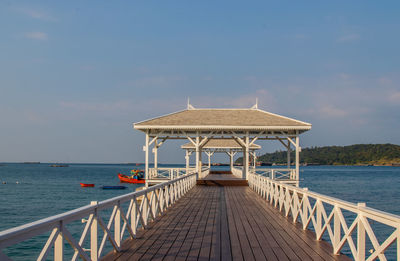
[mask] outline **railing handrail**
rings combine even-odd
[[[333,197],[310,191],[306,188],[301,188],[260,175],[251,172],[250,176],[249,185],[264,198],[271,202],[288,216],[291,212],[294,221],[300,220],[303,225],[303,229],[308,228],[311,222],[316,232],[317,241],[321,238],[323,234],[328,233],[336,255],[341,249],[346,241],[351,242],[351,251],[355,260],[365,260],[365,244],[366,240],[365,235],[368,235],[369,239],[373,245],[374,249],[368,259],[372,259],[377,256],[382,260],[386,260],[384,256],[385,249],[396,241],[400,241],[400,216],[365,206],[365,203],[353,203]],[[392,227],[396,231],[385,240],[393,240],[388,243],[384,241],[387,247],[383,248],[383,243],[378,242],[372,228],[366,218],[375,222]],[[345,210],[354,213],[357,217],[350,226],[346,223],[345,227],[354,228],[341,235],[339,227],[339,234],[336,234],[336,221],[343,227],[342,220],[336,220],[337,216],[343,215],[341,210]],[[350,235],[357,234],[357,242],[365,242],[356,247]],[[354,232],[355,227],[361,226],[361,232]],[[325,209],[324,203],[329,205],[333,208],[330,210]],[[335,225],[335,228],[332,233],[331,225]],[[400,251],[397,247],[397,254],[399,257]],[[309,198],[313,200],[311,204]],[[314,215],[319,216],[315,218]]]
[[[184,170],[187,168],[183,167],[159,167],[155,168],[148,168],[150,169],[165,170],[175,169],[173,170],[177,169],[180,170]]]
[[[19,226],[2,231],[0,231],[0,251],[4,248],[23,241],[50,230],[49,227],[51,228],[61,222],[65,225],[88,215],[95,209],[101,210],[109,207],[118,202],[123,203],[130,200],[135,197],[139,197],[156,190],[170,185],[188,177],[195,175],[195,172],[187,175],[149,187],[143,190],[133,192],[123,195],[104,200],[95,205],[88,205],[49,217],[32,222]]]
[[[302,194],[306,194],[314,198],[318,198],[324,201],[324,202],[332,204],[332,205],[339,204],[346,208],[347,210],[356,212],[360,210],[366,213],[371,214],[376,214],[380,217],[389,219],[395,222],[400,222],[400,216],[369,207],[360,207],[358,204],[330,196],[324,195],[317,192],[310,191],[306,188],[302,188],[298,187],[279,181],[271,179],[267,177],[261,176],[262,177],[271,180],[272,183],[280,184],[280,185],[288,188],[293,191],[295,191]],[[252,173],[256,176],[257,174]]]
[[[271,170],[276,171],[293,171],[296,169],[292,168],[260,168],[258,167],[253,170],[260,171],[273,171]]]

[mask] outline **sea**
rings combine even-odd
[[[0,231],[11,228],[74,209],[88,204],[92,201],[99,201],[107,199],[134,191],[142,185],[130,184],[124,184],[128,188],[124,190],[102,190],[101,185],[120,185],[117,173],[129,174],[131,169],[143,168],[143,165],[139,166],[124,164],[68,164],[68,167],[51,167],[51,164],[45,164],[1,163],[0,168]],[[364,202],[369,207],[394,214],[400,215],[400,167],[354,166],[305,166],[300,168],[301,187],[307,187],[309,190],[355,203]],[[35,260],[46,241],[48,233],[4,250],[4,252],[14,260]],[[82,224],[71,227],[71,232],[79,238]],[[383,238],[391,233],[390,229],[382,228],[376,237]],[[95,183],[95,188],[82,188],[79,183]],[[395,253],[391,249],[387,256],[389,260],[395,260]],[[158,166],[181,167],[184,165],[162,165]],[[349,250],[346,246],[342,252],[349,254]],[[221,170],[228,167],[219,166],[214,168]],[[74,250],[66,248],[66,253]],[[353,217],[345,215],[347,220]]]

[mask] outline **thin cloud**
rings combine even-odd
[[[19,12],[31,18],[44,21],[56,21],[56,19],[52,16],[50,15],[46,12],[42,10],[31,8],[22,8],[18,9]]]
[[[396,104],[400,104],[400,91],[396,91],[398,92],[391,93],[389,96],[389,101]]]
[[[320,113],[325,116],[330,117],[343,117],[348,116],[348,112],[346,110],[339,108],[328,105],[321,107],[320,109]]]
[[[46,33],[42,32],[26,32],[28,33],[24,33],[23,36],[28,39],[39,40],[43,41],[48,39],[48,35]]]
[[[118,101],[105,103],[103,102],[78,102],[62,101],[59,103],[60,107],[64,108],[71,109],[82,112],[102,112],[100,113],[108,112],[112,112],[119,111],[128,110],[134,107],[134,105],[132,102],[124,101]]]
[[[360,35],[358,34],[349,34],[342,36],[337,39],[337,42],[340,43],[349,43],[354,42],[360,39]]]

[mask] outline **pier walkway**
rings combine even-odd
[[[104,260],[254,260],[350,260],[346,255],[333,255],[331,245],[324,241],[316,241],[314,233],[308,230],[303,230],[300,225],[294,224],[247,186],[207,186],[197,185],[192,189],[161,216],[151,223],[148,228],[139,233],[136,239],[129,239],[123,243],[119,253],[113,252],[104,257]]]

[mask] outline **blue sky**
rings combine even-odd
[[[257,96],[262,109],[312,123],[314,128],[301,138],[301,146],[345,145],[359,143],[399,143],[400,113],[400,2],[393,1],[175,1],[0,1],[0,161],[85,162],[130,162],[143,161],[144,155],[141,150],[145,135],[132,129],[132,123],[185,108],[187,96],[195,107],[252,107]],[[161,162],[183,162],[183,153],[176,149],[177,143],[171,142],[165,144],[160,153]],[[281,147],[265,142],[263,151],[271,151]]]

